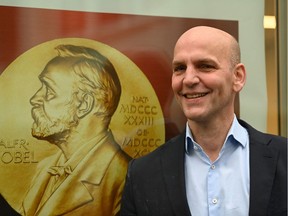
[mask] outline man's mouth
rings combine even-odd
[[[184,97],[188,99],[193,99],[203,97],[209,93],[198,93],[196,94],[183,94]]]

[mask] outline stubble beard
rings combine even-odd
[[[72,128],[76,127],[78,124],[78,119],[76,118],[74,113],[72,109],[68,109],[71,111],[67,113],[66,113],[64,117],[60,119],[50,119],[46,114],[44,111],[43,107],[39,107],[37,108],[33,108],[32,111],[32,117],[34,120],[31,132],[32,136],[40,140],[45,140],[51,143],[56,144],[66,142],[69,137],[71,133]]]

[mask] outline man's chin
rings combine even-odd
[[[49,142],[53,144],[57,144],[61,143],[66,142],[70,134],[70,130],[66,130],[61,132],[51,134],[47,134],[36,132],[32,130],[32,133],[31,133],[33,137],[39,140],[44,140]]]

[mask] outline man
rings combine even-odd
[[[0,208],[1,216],[20,216],[20,214],[11,207],[13,206],[10,206],[10,205],[3,196],[4,195],[0,194]]]
[[[175,46],[173,63],[172,88],[179,103],[187,119],[186,130],[180,135],[172,139],[148,155],[130,162],[123,194],[120,215],[125,216],[170,216],[174,215],[183,216],[210,216],[214,215],[223,216],[243,216],[247,215],[256,216],[283,216],[287,214],[287,138],[261,133],[243,121],[236,118],[234,112],[234,105],[235,95],[240,92],[245,83],[246,77],[245,67],[240,61],[240,49],[236,40],[229,34],[223,31],[212,27],[198,26],[187,31],[179,38]]]
[[[56,48],[59,54],[49,62],[39,76],[42,86],[31,99],[33,123],[32,134],[35,138],[47,141],[55,145],[60,149],[59,153],[45,159],[39,163],[38,170],[27,194],[23,202],[22,215],[101,215],[105,216],[118,215],[120,207],[120,200],[125,178],[128,163],[130,159],[115,141],[109,127],[111,119],[118,105],[121,93],[120,81],[111,62],[97,51],[90,48],[70,45],[61,45]]]

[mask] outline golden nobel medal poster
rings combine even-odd
[[[31,48],[16,59],[4,70],[0,77],[1,124],[0,149],[0,167],[1,171],[0,186],[0,192],[11,206],[22,215],[98,215],[105,216],[116,215],[119,211],[121,194],[124,184],[128,163],[131,159],[145,155],[160,146],[165,140],[164,117],[157,96],[150,82],[138,67],[124,55],[115,49],[105,44],[93,40],[80,38],[64,38],[49,41]]]

